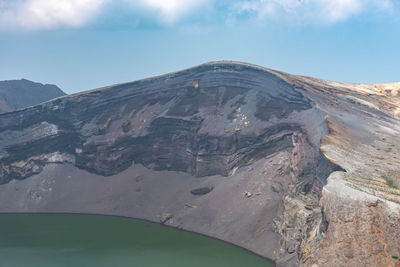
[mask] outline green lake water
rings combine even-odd
[[[261,266],[265,267],[274,266],[273,263],[232,245],[214,239],[148,222],[124,218],[107,216],[55,214],[0,214],[0,267],[69,267],[73,266],[92,267],[155,267],[162,266],[171,267],[256,267]]]

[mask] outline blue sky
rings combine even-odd
[[[234,60],[252,63],[292,73],[345,82],[370,83],[400,81],[400,4],[398,0],[238,0],[234,1],[218,0],[42,0],[0,0],[0,80],[25,78],[39,82],[56,84],[68,93],[72,93],[122,82],[130,81],[178,70],[214,60]]]

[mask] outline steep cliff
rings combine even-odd
[[[306,77],[298,77],[291,75],[277,74],[319,104],[318,107],[326,114],[325,119],[328,125],[329,133],[321,139],[321,151],[331,162],[344,168],[347,172],[334,172],[329,176],[327,185],[323,189],[320,204],[326,223],[326,231],[316,246],[304,246],[300,255],[302,266],[400,266],[399,256],[400,252],[400,204],[400,173],[399,169],[400,159],[400,112],[400,83],[370,85],[360,84],[347,84],[318,80]],[[314,234],[309,236],[308,240],[315,239]]]
[[[115,214],[160,221],[169,225],[210,235],[235,243],[274,260],[281,266],[328,266],[381,265],[396,266],[395,256],[400,256],[398,243],[399,197],[398,154],[400,133],[398,85],[347,85],[291,75],[243,63],[215,62],[158,77],[103,88],[63,97],[23,110],[0,115],[0,212],[15,211],[79,212]],[[362,243],[363,252],[356,249]]]

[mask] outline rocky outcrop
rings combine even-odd
[[[324,210],[320,207],[320,200],[323,187],[326,183],[328,177],[332,172],[345,170],[327,160],[324,156],[319,153],[315,155],[314,160],[306,160],[310,155],[311,148],[303,134],[297,134],[292,137],[295,145],[292,151],[290,159],[290,167],[291,175],[295,177],[292,190],[285,193],[282,197],[282,208],[281,215],[274,219],[275,228],[281,237],[281,246],[279,251],[278,266],[296,266],[301,262],[306,261],[319,247],[322,241],[328,226],[325,216]]]
[[[179,72],[135,82],[117,85],[59,98],[27,109],[0,115],[0,211],[81,212],[131,216],[161,222],[168,225],[213,236],[235,243],[276,261],[278,266],[357,266],[361,263],[368,266],[397,266],[398,248],[399,189],[400,178],[397,174],[400,128],[397,108],[400,104],[395,85],[348,85],[291,75],[243,63],[215,62]]]
[[[306,95],[318,103],[320,109],[324,111],[329,131],[321,140],[321,151],[330,161],[344,168],[347,172],[334,172],[329,176],[327,184],[323,188],[319,206],[323,212],[321,235],[309,235],[308,238],[314,246],[306,246],[299,254],[301,266],[399,266],[400,262],[396,258],[399,251],[399,246],[400,192],[398,185],[400,181],[397,168],[400,162],[397,155],[400,151],[399,147],[400,125],[396,107],[400,104],[400,98],[394,93],[400,88],[400,84],[360,85],[343,84],[303,77],[296,77],[287,74],[284,79],[295,86]],[[318,225],[315,230],[320,229]]]
[[[310,257],[303,257],[303,265],[308,266],[400,266],[400,262],[396,258],[400,251],[399,243],[400,233],[399,225],[400,219],[398,215],[400,210],[398,206],[367,194],[350,188],[346,188],[344,182],[341,177],[342,173],[333,173],[330,178],[329,184],[324,188],[321,200],[321,206],[324,210],[325,220],[328,224],[324,233],[324,238],[319,242],[320,246],[314,249],[315,255]]]

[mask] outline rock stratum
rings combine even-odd
[[[338,83],[288,74],[244,63],[230,62],[213,62],[182,71],[139,81],[111,86],[63,97],[26,109],[0,115],[0,212],[71,212],[119,215],[146,219],[219,238],[236,244],[275,261],[278,266],[400,266],[400,212],[400,83],[371,85]]]
[[[37,83],[24,79],[16,80],[0,81],[0,113],[4,113],[36,105],[61,96],[64,96],[65,94],[61,89],[54,85]]]

